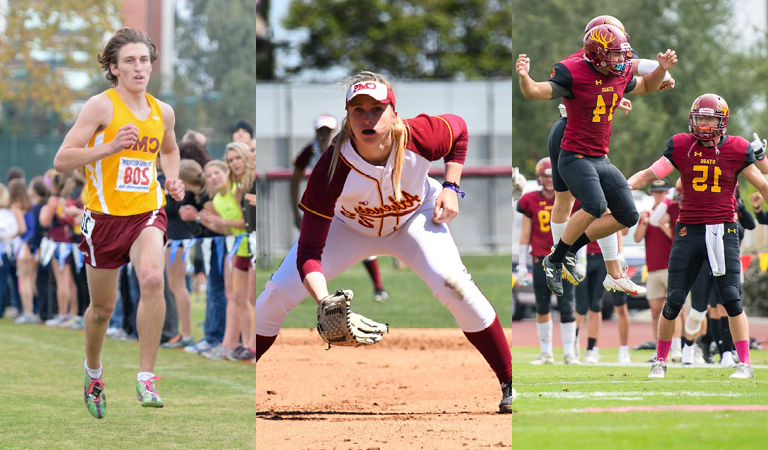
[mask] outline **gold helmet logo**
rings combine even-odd
[[[603,48],[607,50],[608,44],[616,39],[616,37],[609,33],[596,29],[594,29],[590,35],[590,39],[591,39],[601,44]]]

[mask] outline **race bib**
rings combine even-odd
[[[153,161],[121,157],[119,167],[115,190],[117,191],[143,193],[148,193],[153,180]]]

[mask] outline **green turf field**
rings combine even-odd
[[[337,278],[329,282],[329,289],[352,289],[355,295],[352,301],[352,309],[356,312],[381,322],[386,322],[396,328],[434,328],[457,327],[453,316],[432,294],[425,284],[418,276],[408,269],[399,270],[395,268],[394,261],[391,257],[379,257],[379,263],[384,285],[389,294],[389,300],[383,303],[373,302],[373,288],[368,273],[363,264],[358,264]],[[510,327],[512,314],[511,295],[511,255],[477,256],[462,256],[464,263],[476,283],[493,305],[503,327]],[[295,328],[305,327],[314,328],[316,324],[316,304],[310,299],[305,299],[286,319],[284,327]],[[277,266],[257,272],[257,281],[263,289],[263,285]]]
[[[514,450],[533,449],[650,449],[659,448],[682,449],[768,449],[768,411],[678,411],[669,408],[693,405],[700,407],[707,405],[768,405],[768,351],[753,351],[750,357],[757,378],[750,380],[732,380],[728,378],[734,369],[716,367],[708,368],[686,368],[671,363],[665,379],[647,379],[651,364],[579,366],[562,365],[562,349],[555,349],[555,365],[534,366],[528,363],[539,355],[539,348],[517,347],[512,349],[514,381],[518,396],[514,404],[516,412],[513,416],[513,446]],[[652,411],[616,412],[584,412],[586,408],[639,407],[658,407]],[[618,349],[601,349],[601,357],[609,361],[617,361]],[[653,351],[633,351],[634,362],[650,359]]]
[[[215,362],[177,350],[160,349],[155,371],[163,377],[159,382],[159,392],[167,405],[161,409],[141,408],[135,398],[136,373],[138,368],[138,344],[105,339],[103,355],[104,374],[109,414],[102,420],[93,419],[84,406],[83,389],[84,333],[80,331],[47,327],[43,325],[18,325],[5,318],[0,320],[0,376],[2,380],[0,391],[0,449],[244,449],[255,448],[255,369],[253,365],[219,361]],[[193,299],[193,325],[203,320],[204,302]],[[200,326],[195,327],[195,337],[202,337]]]

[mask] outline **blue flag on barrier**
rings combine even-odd
[[[179,245],[181,245],[182,241],[180,241],[175,240],[170,242],[170,253],[169,257],[171,265],[174,261],[178,250]]]
[[[234,256],[236,254],[243,239],[243,236],[231,236],[236,239],[234,239],[234,243],[233,244],[229,250],[228,255],[230,258]]]
[[[183,245],[183,249],[182,258],[185,262],[186,261],[188,253],[194,245],[195,241],[195,239],[185,239],[182,241]]]
[[[79,249],[78,244],[72,243],[72,252],[74,257],[74,261],[76,269],[76,273],[80,273],[81,270],[84,264],[84,257],[83,253]]]
[[[216,247],[217,257],[217,263],[219,268],[223,269],[224,256],[225,244],[225,237],[215,237],[214,239]]]
[[[66,262],[67,257],[69,256],[72,250],[70,244],[60,243],[58,249],[58,253],[57,258],[59,262],[59,265],[63,267]]]

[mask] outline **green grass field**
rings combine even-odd
[[[163,377],[159,382],[159,391],[167,405],[161,409],[142,408],[135,399],[136,374],[138,367],[138,344],[105,339],[103,355],[104,375],[108,404],[108,415],[100,421],[91,417],[84,406],[83,389],[84,332],[36,325],[18,325],[5,318],[0,321],[0,375],[2,382],[0,393],[0,448],[5,449],[238,449],[256,448],[255,423],[255,369],[253,365],[209,360],[177,350],[160,349],[155,371]],[[203,320],[204,301],[193,301],[193,324]],[[202,337],[201,328],[196,326],[195,337]]]
[[[379,257],[379,264],[384,285],[390,296],[388,301],[381,303],[373,301],[373,288],[368,273],[362,263],[358,264],[329,283],[329,289],[352,289],[355,295],[352,301],[352,310],[381,322],[386,322],[396,328],[436,328],[457,327],[452,315],[433,295],[424,282],[409,269],[399,270],[395,268],[394,261],[391,257]],[[503,327],[510,327],[512,314],[511,295],[511,255],[479,256],[462,256],[464,263],[476,283],[493,305]],[[293,328],[314,328],[316,324],[316,305],[313,301],[305,299],[286,319],[284,327]],[[263,285],[277,266],[256,273],[258,282]]]
[[[0,391],[0,449],[80,449],[84,448],[117,449],[147,448],[164,449],[248,449],[257,447],[255,428],[255,368],[251,365],[226,362],[214,362],[176,350],[160,350],[155,371],[164,378],[159,383],[159,390],[167,405],[162,409],[142,409],[135,399],[135,378],[138,367],[138,344],[105,339],[103,355],[104,377],[109,408],[107,417],[101,420],[93,419],[84,407],[82,390],[84,350],[84,332],[33,325],[18,325],[5,318],[0,320],[0,373],[3,382]],[[396,270],[392,258],[382,257],[380,263],[385,286],[391,297],[385,304],[372,301],[372,286],[363,265],[357,265],[330,284],[331,288],[346,288],[355,290],[354,309],[377,320],[389,322],[393,327],[456,327],[453,317],[433,296],[422,281],[409,270]],[[473,278],[495,307],[503,326],[511,327],[511,255],[501,256],[468,256],[464,261]],[[315,327],[315,302],[305,301],[288,318],[285,327]],[[199,324],[204,318],[204,300],[195,297],[193,304],[194,335],[199,338],[203,335]],[[259,284],[267,280],[274,267],[258,273]]]
[[[514,404],[517,413],[513,415],[513,446],[514,450],[579,448],[590,449],[651,449],[655,448],[686,449],[768,449],[768,411],[679,411],[670,408],[692,405],[768,405],[768,351],[753,351],[750,358],[757,378],[748,380],[732,380],[728,378],[734,369],[716,367],[708,368],[685,368],[672,363],[664,379],[647,379],[651,364],[579,366],[552,365],[536,366],[528,364],[539,354],[539,348],[517,347],[512,349],[514,381],[518,396]],[[585,408],[639,407],[655,407],[652,411],[616,412],[584,412]],[[634,361],[649,360],[653,351],[636,351],[631,353]],[[601,349],[601,358],[616,361],[618,349]],[[562,349],[555,349],[555,361],[562,361]]]

